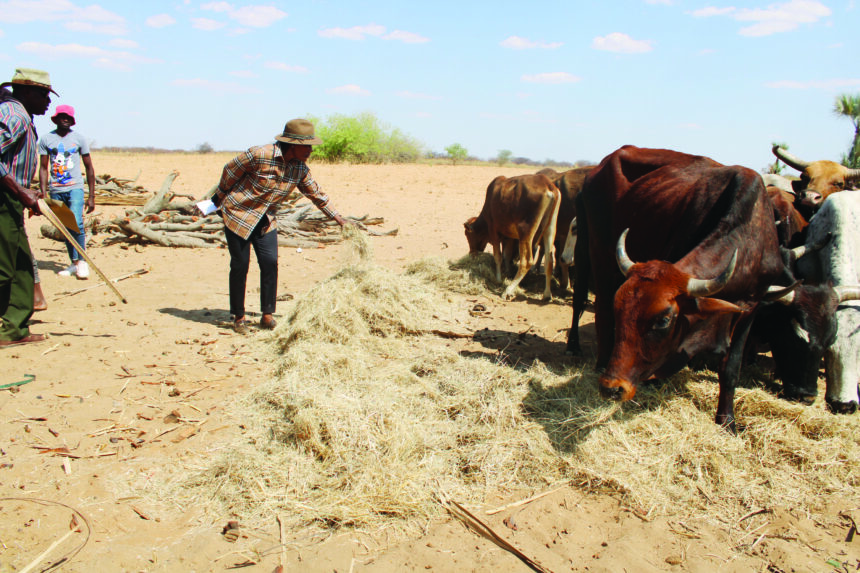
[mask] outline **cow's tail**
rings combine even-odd
[[[575,246],[574,258],[573,310],[571,327],[568,333],[566,349],[566,354],[577,355],[582,355],[579,337],[578,325],[581,317],[584,312],[588,299],[591,267],[589,246],[590,242],[589,224],[582,191],[577,196],[575,201],[577,218],[577,242]]]

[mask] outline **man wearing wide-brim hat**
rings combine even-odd
[[[33,313],[35,280],[33,260],[25,232],[23,212],[26,208],[39,215],[38,193],[29,188],[38,164],[37,137],[33,116],[45,114],[51,102],[50,93],[56,94],[51,85],[49,74],[45,71],[27,68],[17,68],[10,82],[0,83],[0,348],[45,340],[45,335],[29,333],[28,322]]]
[[[235,330],[241,333],[247,332],[249,324],[245,317],[245,288],[250,259],[250,249],[253,245],[260,271],[261,328],[272,329],[277,325],[273,315],[276,309],[278,240],[276,215],[281,204],[297,189],[328,217],[342,226],[347,223],[329,204],[329,200],[312,176],[306,162],[312,151],[312,146],[321,144],[322,140],[316,137],[312,123],[305,119],[293,119],[287,122],[282,133],[275,136],[275,143],[253,147],[237,156],[225,165],[219,185],[211,200],[220,208],[225,227],[225,233],[231,258],[229,275],[230,309]]]

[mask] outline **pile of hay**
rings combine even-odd
[[[269,520],[274,512],[292,520],[292,525],[377,526],[392,522],[422,526],[442,511],[437,494],[479,505],[491,493],[545,487],[548,482],[569,477],[577,487],[612,492],[643,514],[698,516],[725,523],[754,510],[785,505],[815,514],[828,502],[860,504],[860,416],[833,416],[819,405],[808,407],[787,403],[756,387],[738,390],[737,418],[746,429],[736,437],[713,424],[718,387],[713,373],[683,372],[665,384],[642,388],[635,402],[619,405],[601,400],[596,389],[596,374],[589,368],[551,371],[543,363],[514,367],[485,358],[467,358],[428,331],[439,321],[466,320],[453,295],[476,288],[467,268],[452,269],[439,261],[421,261],[401,275],[373,265],[366,250],[360,262],[348,265],[295,301],[272,340],[275,377],[240,402],[241,418],[254,423],[242,440],[185,484],[185,495],[211,500],[246,521]]]

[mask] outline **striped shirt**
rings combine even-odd
[[[337,211],[328,206],[329,199],[311,175],[309,167],[303,161],[293,160],[286,162],[278,145],[272,144],[253,147],[238,155],[225,165],[216,195],[219,195],[222,215],[226,228],[246,240],[264,216],[269,218],[265,234],[277,227],[276,215],[281,203],[285,201],[296,188],[327,216],[331,219],[338,215]]]
[[[35,125],[32,117],[18,100],[14,99],[8,91],[3,89],[0,94],[0,178],[10,174],[23,187],[29,187],[34,176],[38,165],[38,159],[37,146],[38,138]],[[16,196],[13,201],[18,201]]]

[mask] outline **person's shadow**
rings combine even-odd
[[[228,310],[224,309],[211,309],[207,308],[186,310],[170,307],[158,309],[158,312],[176,317],[185,320],[216,326],[222,326],[226,323],[231,323],[231,316]]]

